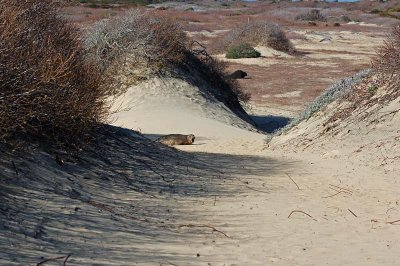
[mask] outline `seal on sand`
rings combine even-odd
[[[156,140],[161,143],[169,146],[178,145],[190,145],[194,142],[195,136],[192,134],[187,135],[177,134],[170,134],[160,137],[160,138]]]

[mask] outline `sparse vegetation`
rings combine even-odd
[[[297,20],[308,21],[317,21],[326,22],[327,20],[326,16],[321,13],[320,10],[316,9],[312,9],[312,10],[306,13],[301,14],[297,15],[295,19]]]
[[[240,86],[233,81],[225,79],[225,74],[226,65],[209,56],[204,47],[200,45],[195,48],[189,40],[180,25],[168,18],[152,12],[146,12],[142,10],[130,10],[125,15],[98,22],[88,33],[86,39],[86,47],[94,61],[99,62],[102,68],[106,67],[123,87],[118,90],[123,92],[123,88],[133,85],[139,80],[146,79],[152,75],[181,75],[182,71],[194,77],[199,77],[213,88],[211,92],[217,99],[223,102],[231,109],[240,108],[239,100],[245,101],[249,99],[248,95],[241,91]],[[185,79],[188,77],[180,76]]]
[[[85,59],[87,55],[80,41],[79,30],[60,17],[57,4],[50,0],[25,0],[21,1],[7,0],[0,0],[0,7],[0,140],[17,144],[22,139],[36,139],[62,145],[66,144],[75,145],[87,138],[92,130],[100,123],[106,120],[108,113],[108,100],[113,94],[106,75],[92,62]]]
[[[368,89],[369,94],[371,95],[375,95],[379,87],[376,85],[371,85]]]
[[[310,118],[314,114],[346,93],[350,91],[352,87],[359,83],[365,78],[371,74],[371,70],[364,70],[351,77],[340,80],[330,86],[316,99],[308,105],[298,118],[294,119],[286,126],[280,130],[277,134],[281,134],[287,131],[301,122]]]
[[[346,23],[350,22],[353,20],[351,19],[347,16],[346,15],[342,15],[341,17],[340,15],[340,20]]]
[[[396,19],[400,19],[400,15],[398,14],[400,11],[400,7],[390,7],[384,10],[374,9],[373,9],[369,12],[372,14],[379,14],[380,16],[392,18]]]
[[[244,43],[230,47],[227,53],[226,54],[226,58],[232,59],[245,58],[256,58],[261,56],[260,52],[259,52],[253,48],[250,44]]]
[[[382,83],[389,83],[394,91],[394,96],[397,97],[400,93],[400,37],[400,24],[393,28],[390,34],[382,47],[378,51],[377,55],[373,61],[373,67],[376,72],[380,75]]]
[[[82,4],[87,4],[88,7],[95,8],[111,8],[113,4],[114,5],[120,5],[122,4],[127,5],[140,6],[144,6],[150,4],[158,3],[162,1],[152,0],[73,0],[74,2],[78,2]]]
[[[224,50],[239,44],[246,43],[252,46],[262,45],[268,47],[291,54],[296,53],[295,48],[287,37],[283,30],[277,25],[264,22],[253,22],[243,24],[231,31],[223,40],[221,45]]]
[[[130,77],[126,81],[130,86],[136,80],[143,79],[151,73],[155,73],[172,66],[181,63],[188,48],[189,43],[185,33],[180,26],[167,17],[156,15],[150,12],[146,13],[136,9],[128,11],[125,15],[97,22],[88,33],[85,40],[86,48],[89,52],[94,60],[100,63],[103,68],[107,68],[118,75],[114,76],[121,82],[121,76]]]

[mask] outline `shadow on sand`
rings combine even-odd
[[[291,119],[292,118],[281,116],[275,116],[271,115],[265,116],[252,115],[251,117],[256,124],[258,128],[265,132],[270,133],[272,133],[284,127],[290,123]]]
[[[177,261],[183,265],[193,265],[193,258],[179,252],[179,247],[189,242],[196,243],[202,239],[199,234],[212,238],[226,237],[209,227],[190,228],[181,226],[198,224],[205,219],[209,220],[208,213],[196,213],[197,206],[204,204],[212,205],[215,197],[239,197],[243,191],[239,177],[263,177],[280,172],[289,167],[290,163],[254,156],[241,156],[224,154],[188,153],[164,146],[149,140],[133,131],[111,128],[113,133],[106,133],[91,150],[73,156],[58,154],[67,162],[61,166],[56,163],[54,155],[37,149],[29,154],[16,154],[3,149],[0,155],[0,265],[26,265],[36,264],[45,258],[63,255],[72,254],[68,261],[72,265],[132,265],[136,262],[158,265],[166,261]],[[223,229],[225,225],[217,224],[215,226]]]

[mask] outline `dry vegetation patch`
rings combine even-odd
[[[190,41],[180,24],[176,23],[170,18],[159,13],[140,9],[130,10],[123,15],[98,22],[89,31],[86,37],[86,47],[92,59],[113,73],[115,78],[122,86],[120,91],[137,84],[140,80],[147,79],[153,76],[175,76],[189,81],[198,86],[206,82],[211,93],[231,109],[241,109],[240,102],[248,100],[249,96],[241,90],[239,84],[226,78],[226,65],[211,57],[203,45],[197,42]]]
[[[387,79],[396,87],[398,92],[400,91],[399,87],[400,85],[400,24],[393,28],[390,34],[384,44],[378,51],[377,55],[373,61],[373,66],[376,71],[382,75],[383,75],[382,79]]]
[[[348,93],[343,98],[351,103],[346,109],[338,111],[329,119],[328,123],[347,118],[354,110],[360,107],[368,108],[378,104],[378,107],[386,104],[400,97],[400,25],[396,25],[392,30],[384,44],[384,45],[379,48],[377,54],[373,60],[373,64],[374,75],[371,76]],[[374,97],[380,89],[384,91],[381,95]]]
[[[107,67],[121,75],[126,75],[134,71],[141,71],[142,73],[136,72],[137,76],[153,73],[180,63],[184,58],[184,54],[187,50],[189,43],[187,36],[182,29],[179,24],[173,22],[171,18],[159,15],[153,12],[144,12],[138,9],[133,9],[128,11],[123,15],[97,22],[88,32],[85,39],[86,48],[89,52],[94,60],[98,61],[103,68]]]
[[[312,21],[319,21],[326,22],[327,20],[326,16],[321,13],[320,10],[316,9],[313,9],[305,13],[297,15],[295,20]]]
[[[254,22],[250,23],[245,23],[240,25],[227,34],[219,46],[221,50],[226,50],[230,47],[243,43],[247,43],[253,46],[257,46],[260,45],[272,48],[276,50],[284,52],[289,54],[293,54],[296,52],[294,46],[286,36],[285,32],[277,25],[266,22]]]
[[[108,113],[108,99],[113,93],[108,84],[106,75],[92,62],[86,60],[86,54],[80,41],[79,31],[72,25],[60,17],[57,4],[53,1],[47,0],[24,0],[20,1],[6,0],[0,0],[0,140],[16,142],[20,139],[32,138],[48,141],[59,144],[76,144],[88,137],[97,124],[106,120]]]

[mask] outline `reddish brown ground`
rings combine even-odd
[[[227,32],[219,32],[212,34],[195,34],[200,31],[211,33],[216,30],[229,30],[240,24],[248,21],[263,20],[279,24],[287,31],[289,38],[295,41],[305,39],[304,32],[350,32],[373,36],[382,40],[385,33],[396,20],[369,13],[373,8],[384,9],[393,5],[393,1],[385,4],[367,1],[360,3],[317,3],[311,2],[293,3],[285,2],[274,4],[264,2],[258,3],[230,2],[228,7],[223,7],[220,2],[210,1],[196,1],[195,11],[191,10],[192,4],[184,3],[175,4],[165,10],[151,8],[156,12],[176,18],[188,32],[195,33],[192,38],[205,43],[210,50],[218,53],[218,43]],[[249,74],[249,78],[239,81],[243,88],[252,95],[251,103],[261,107],[276,107],[297,112],[318,95],[335,80],[352,75],[358,71],[369,66],[369,57],[373,52],[366,54],[365,50],[359,52],[355,49],[337,51],[334,45],[324,47],[316,46],[317,47],[300,48],[306,55],[302,57],[274,60],[274,64],[265,66],[244,64],[229,62],[229,68],[230,72],[240,68]],[[80,5],[65,8],[66,15],[84,28],[98,20],[123,13],[127,7],[103,8],[91,8]],[[317,26],[309,26],[307,22],[299,22],[294,19],[297,14],[303,13],[312,8],[323,8],[322,12],[330,18],[327,22],[319,22]],[[380,27],[347,24],[341,21],[341,27],[334,27],[333,24],[341,15],[345,15],[354,20],[359,20],[365,23],[376,24]],[[307,53],[323,55],[321,59],[308,57]],[[286,97],[278,96],[290,92],[296,92],[300,95],[294,96],[290,94]],[[353,55],[357,57],[357,52],[362,59],[356,60],[345,56]],[[350,42],[345,45],[363,45],[363,42]],[[375,50],[378,42],[373,42],[370,47],[371,51]]]

